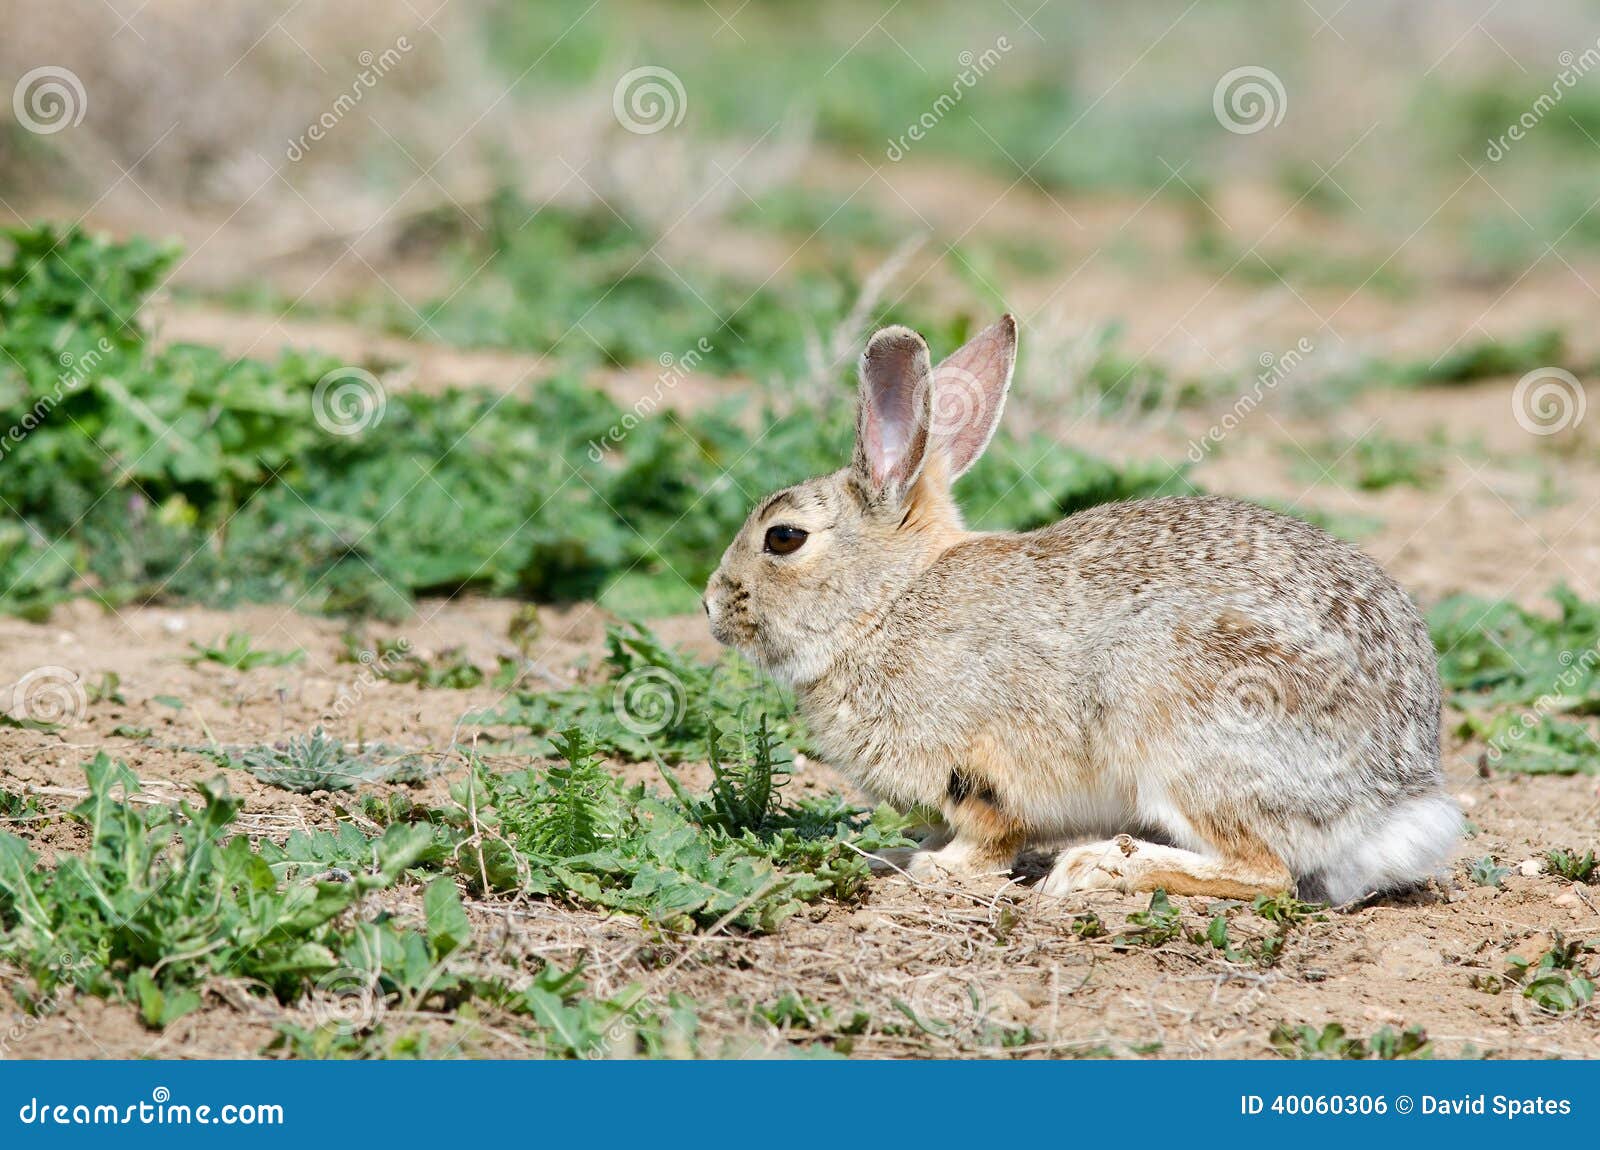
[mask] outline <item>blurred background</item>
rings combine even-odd
[[[1021,319],[1023,356],[1005,438],[966,495],[977,523],[1026,527],[1102,497],[1199,487],[1272,501],[1367,543],[1428,598],[1464,590],[1531,598],[1556,579],[1591,584],[1600,538],[1584,519],[1593,452],[1583,387],[1599,350],[1600,5],[1311,0],[1268,6],[1212,0],[1111,9],[1086,3],[799,4],[771,1],[291,3],[75,0],[42,8],[10,0],[0,58],[13,114],[0,122],[0,218],[30,234],[9,276],[8,407],[61,387],[59,363],[100,323],[134,361],[114,395],[93,368],[31,449],[12,451],[1,559],[13,605],[39,607],[88,585],[105,598],[283,599],[316,608],[402,611],[412,595],[473,589],[609,602],[649,612],[693,609],[693,594],[751,500],[775,480],[834,465],[847,440],[851,363],[868,331],[888,319],[916,323],[940,352],[1005,309]],[[387,410],[385,421],[333,436],[302,418],[315,384],[346,421]],[[22,338],[41,305],[51,321]]]

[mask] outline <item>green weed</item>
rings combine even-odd
[[[1556,931],[1550,948],[1534,962],[1514,954],[1507,958],[1508,969],[1503,982],[1521,989],[1523,995],[1545,1012],[1556,1014],[1566,1013],[1586,1006],[1594,999],[1597,981],[1600,977],[1600,965],[1589,967],[1584,964],[1584,957],[1594,952],[1594,946],[1577,940],[1568,940]]]
[[[299,996],[308,981],[337,968],[346,937],[335,921],[367,891],[390,886],[427,850],[428,834],[398,825],[364,848],[362,865],[344,882],[299,881],[280,884],[267,859],[251,850],[250,840],[229,830],[241,804],[216,783],[199,786],[204,805],[137,804],[128,800],[141,792],[138,780],[126,766],[101,754],[85,767],[90,794],[70,814],[85,827],[89,842],[84,855],[62,854],[46,866],[23,838],[0,833],[0,954],[23,967],[46,993],[64,981],[89,994],[134,1001],[150,1025],[162,1026],[199,1005],[198,988],[208,976],[223,974],[248,980],[286,1001]]]
[[[207,751],[223,765],[244,769],[267,784],[302,793],[348,790],[365,783],[387,782],[396,783],[419,782],[433,773],[421,756],[374,746],[354,753],[339,740],[328,737],[319,726],[309,734],[292,736],[276,746],[249,748],[234,752]]]
[[[520,727],[539,737],[570,727],[582,727],[603,752],[635,762],[659,757],[672,764],[702,756],[714,729],[737,729],[749,713],[762,712],[774,736],[791,745],[799,739],[798,719],[788,695],[731,653],[709,666],[671,649],[641,624],[608,627],[606,639],[607,653],[596,678],[582,685],[550,691],[519,690],[494,709],[469,715],[469,721],[480,725]]]
[[[14,409],[38,409],[38,425],[6,454],[0,496],[21,517],[0,524],[0,609],[36,615],[89,582],[105,602],[200,599],[213,606],[276,600],[330,613],[399,616],[417,594],[473,589],[549,600],[597,599],[612,609],[660,613],[693,608],[718,555],[757,499],[772,487],[835,469],[848,455],[853,428],[849,404],[821,395],[814,404],[752,412],[738,399],[685,415],[628,408],[564,375],[543,383],[536,398],[505,397],[486,389],[386,395],[375,376],[364,377],[382,413],[354,435],[337,434],[314,417],[318,382],[353,367],[319,355],[287,354],[273,362],[233,357],[196,345],[150,346],[132,322],[175,253],[137,241],[117,243],[76,230],[41,227],[12,233],[13,259],[0,267],[0,393]],[[1117,467],[1050,441],[1002,434],[961,485],[961,495],[983,528],[1031,528],[1093,503],[1182,488],[1181,476],[1156,464]],[[718,346],[749,350],[706,359],[705,371],[750,369],[762,378],[804,371],[793,308],[786,302],[769,313],[749,312],[743,343],[720,331]],[[686,332],[635,328],[619,319],[617,339],[652,359]],[[477,670],[457,665],[438,670],[441,686],[471,681]],[[973,320],[960,316],[939,328],[940,342],[965,336]],[[250,662],[250,652],[224,644],[196,656]],[[689,324],[697,334],[718,329],[715,316]],[[826,314],[843,314],[849,295],[841,292]],[[72,375],[62,373],[62,355],[77,355]],[[545,314],[543,297],[519,316]]]
[[[1171,903],[1165,890],[1157,888],[1152,894],[1148,907],[1144,910],[1131,913],[1127,919],[1130,929],[1117,936],[1116,942],[1123,946],[1159,947],[1180,936],[1182,932],[1180,910]]]
[[[641,785],[626,787],[598,767],[598,746],[575,727],[562,733],[554,745],[560,762],[549,770],[474,776],[483,797],[461,796],[515,848],[519,857],[510,859],[490,845],[464,859],[463,868],[470,882],[476,872],[494,886],[526,890],[638,915],[671,930],[691,930],[720,923],[754,931],[770,931],[805,904],[824,898],[847,900],[858,896],[869,875],[867,853],[904,844],[902,821],[885,810],[868,817],[832,799],[807,799],[790,805],[776,801],[780,764],[769,732],[762,723],[745,736],[742,760],[728,760],[718,731],[710,736],[710,754],[719,765],[711,794],[695,797],[667,772],[671,797],[656,796]]]
[[[1600,747],[1587,720],[1600,711],[1600,604],[1586,602],[1564,586],[1557,586],[1550,593],[1557,610],[1552,614],[1531,611],[1509,602],[1457,597],[1440,602],[1427,616],[1440,658],[1440,675],[1454,705],[1463,711],[1462,733],[1487,742],[1486,760],[1500,770],[1523,773],[1590,774],[1600,770]]]
[[[1366,1039],[1349,1035],[1342,1023],[1332,1022],[1320,1028],[1308,1025],[1292,1026],[1283,1023],[1275,1026],[1269,1036],[1269,1043],[1281,1056],[1291,1059],[1358,1059],[1403,1060],[1432,1058],[1433,1046],[1422,1027],[1411,1027],[1397,1033],[1390,1027],[1383,1027]]]
[[[1510,872],[1510,868],[1500,864],[1493,856],[1484,856],[1473,863],[1469,871],[1469,877],[1474,884],[1481,887],[1498,888],[1502,886],[1503,880]]]
[[[1443,474],[1438,449],[1428,444],[1395,439],[1375,430],[1358,438],[1326,441],[1312,447],[1314,459],[1307,459],[1297,447],[1289,446],[1284,449],[1295,457],[1298,473],[1310,482],[1329,476],[1341,485],[1367,491],[1383,490],[1396,484],[1425,489],[1433,486]]]
[[[215,645],[206,645],[196,642],[188,644],[194,652],[186,661],[193,665],[203,662],[214,662],[233,669],[247,671],[260,667],[280,667],[295,664],[304,658],[302,650],[278,651],[256,649],[252,647],[252,638],[245,632],[233,631]]]
[[[1586,884],[1594,883],[1600,874],[1600,863],[1594,850],[1590,849],[1581,855],[1575,851],[1560,849],[1552,849],[1545,854],[1547,872],[1569,881]]]

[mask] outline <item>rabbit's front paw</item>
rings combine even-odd
[[[1004,874],[1009,872],[1009,860],[1000,859],[995,853],[958,838],[938,850],[917,850],[904,868],[912,878],[925,881],[937,881],[951,876],[964,877]]]
[[[1103,890],[1127,890],[1131,868],[1130,861],[1137,849],[1136,841],[1124,834],[1110,840],[1086,844],[1063,851],[1039,889],[1046,895],[1061,896],[1076,892]]]

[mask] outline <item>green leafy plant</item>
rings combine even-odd
[[[1373,429],[1360,437],[1324,441],[1313,446],[1313,458],[1308,459],[1292,444],[1285,450],[1294,457],[1297,473],[1313,483],[1327,475],[1342,485],[1373,492],[1400,484],[1425,489],[1434,486],[1443,473],[1438,450],[1432,445],[1394,438]]]
[[[191,641],[190,646],[195,653],[186,660],[192,665],[202,662],[214,662],[237,670],[248,671],[262,666],[279,667],[295,664],[303,659],[304,651],[278,651],[255,649],[252,645],[252,638],[245,632],[235,631],[228,634],[225,639],[214,645],[206,645]]]
[[[1159,888],[1152,893],[1148,908],[1128,914],[1128,923],[1131,928],[1118,936],[1117,940],[1120,945],[1158,947],[1182,935],[1180,910],[1171,903],[1166,891]]]
[[[760,724],[743,739],[748,759],[730,760],[717,736],[722,773],[710,794],[697,797],[673,779],[670,799],[650,793],[641,785],[626,787],[598,767],[598,746],[577,728],[568,728],[554,743],[560,762],[549,770],[474,776],[485,792],[482,806],[469,794],[462,798],[498,828],[520,857],[509,860],[490,847],[462,859],[465,876],[482,880],[635,914],[672,929],[689,930],[721,923],[753,931],[771,931],[803,905],[825,898],[846,900],[858,896],[869,875],[868,856],[875,850],[904,845],[903,820],[884,810],[867,817],[833,800],[811,800],[791,806],[777,803],[771,733]]]
[[[1484,856],[1473,863],[1469,872],[1469,877],[1476,886],[1499,888],[1502,884],[1504,879],[1510,872],[1510,868],[1502,865],[1492,856]]]
[[[292,736],[277,746],[249,748],[238,752],[223,752],[219,757],[224,764],[245,769],[266,784],[301,793],[347,790],[364,783],[383,782],[418,782],[432,773],[419,755],[390,752],[381,746],[371,747],[359,753],[352,752],[341,742],[325,734],[320,725],[309,734]]]
[[[1269,1036],[1269,1043],[1282,1057],[1293,1059],[1359,1059],[1402,1060],[1431,1058],[1433,1053],[1432,1044],[1421,1027],[1411,1027],[1397,1033],[1390,1027],[1381,1028],[1367,1039],[1349,1035],[1342,1023],[1332,1022],[1320,1028],[1309,1025],[1292,1026],[1285,1024],[1276,1025]]]
[[[768,679],[760,676],[746,662],[731,654],[709,666],[673,650],[640,624],[607,628],[607,654],[597,677],[582,685],[551,691],[520,690],[496,709],[469,716],[469,721],[485,725],[525,727],[532,735],[543,735],[572,726],[581,726],[604,752],[633,761],[681,762],[705,753],[714,731],[739,727],[750,713],[760,711],[774,736],[790,743],[799,739],[798,723],[791,700]]]
[[[336,614],[400,616],[416,594],[474,589],[550,600],[597,599],[611,609],[652,615],[693,608],[717,557],[746,515],[754,493],[834,469],[848,456],[853,429],[848,403],[823,402],[752,412],[738,399],[693,411],[640,414],[564,373],[541,384],[537,398],[509,397],[487,388],[382,395],[384,415],[353,435],[334,434],[314,417],[318,382],[357,366],[310,353],[256,361],[192,343],[155,347],[132,322],[176,254],[142,241],[115,242],[80,231],[43,226],[11,233],[12,258],[0,267],[0,395],[9,409],[38,411],[38,425],[7,452],[0,495],[20,519],[0,524],[0,610],[38,614],[90,582],[105,602],[200,599],[213,606],[272,600]],[[629,251],[649,252],[651,241],[597,221],[572,233],[542,212],[524,235],[507,225],[505,259],[540,305],[511,307],[520,324],[550,324],[569,305],[619,363],[691,346],[708,330],[703,305],[672,277],[629,272],[627,291],[590,293]],[[1114,465],[1041,437],[1002,435],[960,487],[981,527],[1034,527],[1094,502],[1186,488],[1171,468],[1157,464]],[[781,362],[803,371],[804,353],[792,303],[768,296],[730,314],[700,370],[772,373]],[[546,258],[570,242],[585,249],[579,295],[551,305],[543,280],[575,274],[567,260]],[[396,669],[444,687],[476,682],[480,670],[457,660],[440,667]],[[437,328],[450,328],[483,302],[473,289],[427,314]],[[195,657],[232,665],[262,665],[232,637]],[[849,296],[830,289],[818,315],[844,316]],[[954,341],[971,328],[964,318],[938,336]],[[503,328],[497,312],[481,329],[491,337]],[[584,312],[598,299],[615,320]],[[62,374],[62,354],[77,356],[72,374]]]
[[[1521,989],[1523,995],[1547,1013],[1560,1014],[1580,1009],[1593,1001],[1600,976],[1600,966],[1585,966],[1585,957],[1594,952],[1594,947],[1579,940],[1569,940],[1556,931],[1549,949],[1533,961],[1514,954],[1507,958],[1508,969],[1503,982]]]
[[[1584,601],[1564,585],[1550,592],[1557,610],[1554,615],[1532,611],[1510,602],[1457,597],[1440,602],[1429,614],[1429,623],[1440,658],[1440,674],[1454,705],[1463,711],[1460,733],[1486,742],[1485,763],[1504,772],[1540,774],[1600,773],[1600,747],[1591,720],[1600,710],[1600,604]]]
[[[344,937],[335,921],[368,891],[391,886],[429,845],[429,835],[413,827],[396,826],[366,847],[367,864],[342,881],[280,881],[265,858],[253,851],[247,837],[229,832],[240,805],[217,782],[198,786],[204,805],[139,804],[140,783],[126,765],[101,754],[85,767],[89,794],[72,812],[89,838],[85,854],[61,854],[47,866],[21,837],[0,835],[0,955],[26,969],[45,993],[64,982],[97,996],[134,1000],[150,1025],[164,1025],[198,1004],[197,988],[208,975],[225,974],[250,980],[286,1001],[298,996],[309,980],[337,967]]]
[[[1575,851],[1562,849],[1552,849],[1545,854],[1547,872],[1556,876],[1574,882],[1586,884],[1594,883],[1600,875],[1600,863],[1593,848],[1581,854]]]

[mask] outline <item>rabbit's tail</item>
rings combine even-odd
[[[1301,897],[1326,901],[1336,905],[1370,894],[1418,886],[1439,874],[1460,840],[1463,828],[1460,810],[1454,800],[1440,791],[1406,800],[1382,817],[1366,823],[1359,832],[1339,839],[1319,862],[1297,877]]]

